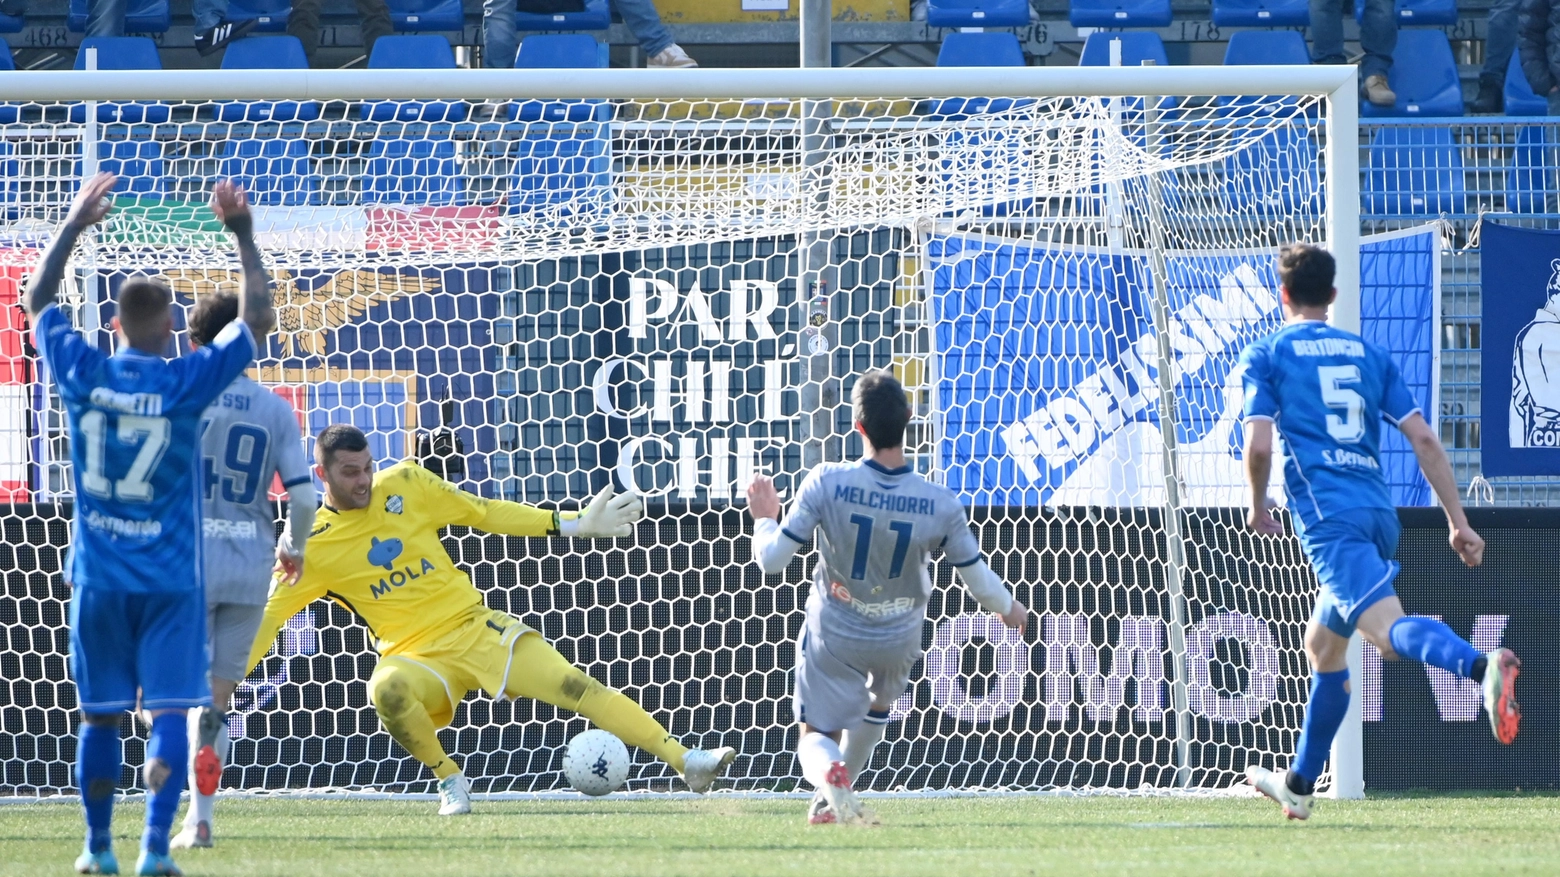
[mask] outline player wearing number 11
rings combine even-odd
[[[1297,754],[1286,774],[1255,766],[1247,767],[1247,782],[1280,804],[1291,820],[1309,818],[1314,787],[1349,702],[1347,646],[1356,629],[1389,660],[1413,659],[1481,683],[1492,731],[1502,744],[1514,741],[1520,716],[1512,687],[1521,663],[1504,647],[1482,654],[1436,618],[1405,615],[1392,584],[1400,566],[1393,560],[1400,527],[1379,461],[1380,419],[1402,430],[1447,515],[1451,546],[1469,567],[1480,565],[1485,543],[1466,521],[1448,459],[1386,350],[1324,322],[1335,296],[1333,256],[1316,246],[1298,245],[1286,248],[1278,259],[1286,326],[1248,347],[1242,354],[1247,477],[1251,488],[1249,524],[1261,534],[1279,534],[1283,529],[1269,512],[1268,491],[1275,427],[1286,445],[1285,484],[1298,535],[1322,587],[1304,641],[1314,674]]]
[[[159,280],[130,276],[119,286],[114,323],[120,350],[110,357],[82,338],[56,303],[59,285],[77,239],[109,213],[115,176],[101,173],[85,181],[28,287],[26,303],[40,349],[68,414],[76,493],[68,579],[71,584],[71,667],[83,716],[77,752],[77,776],[88,823],[86,848],[75,864],[81,873],[117,873],[110,828],[115,786],[121,770],[119,715],[140,700],[153,719],[144,762],[148,801],[138,874],[179,874],[168,854],[169,832],[185,782],[187,748],[185,710],[211,705],[207,674],[203,554],[201,549],[200,420],[208,404],[253,361],[257,341],[275,325],[268,280],[252,235],[252,221],[243,191],[225,180],[214,187],[211,209],[236,238],[243,268],[239,316],[206,346],[188,356],[167,360],[173,329],[171,292]]]

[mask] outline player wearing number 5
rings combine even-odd
[[[1447,456],[1386,350],[1324,322],[1335,295],[1333,256],[1313,245],[1286,247],[1278,262],[1286,324],[1279,331],[1249,346],[1242,354],[1247,475],[1250,486],[1250,526],[1264,535],[1283,532],[1269,511],[1268,492],[1275,427],[1286,444],[1285,484],[1298,535],[1322,587],[1304,641],[1314,675],[1297,754],[1286,774],[1248,766],[1247,781],[1279,804],[1291,819],[1309,818],[1314,787],[1350,699],[1346,654],[1349,638],[1356,629],[1388,659],[1413,659],[1481,683],[1492,731],[1502,744],[1514,741],[1520,714],[1512,690],[1520,662],[1507,648],[1482,654],[1436,618],[1406,615],[1393,589],[1399,522],[1379,463],[1381,419],[1403,431],[1448,518],[1451,546],[1469,567],[1480,565],[1485,543],[1466,521]]]
[[[197,352],[172,360],[165,359],[174,332],[170,291],[157,280],[134,275],[119,286],[114,324],[120,349],[110,357],[82,338],[56,303],[59,285],[78,237],[108,214],[116,177],[103,173],[85,181],[28,288],[26,304],[41,352],[67,411],[76,494],[68,579],[71,584],[71,667],[83,716],[77,752],[77,779],[88,819],[86,848],[75,864],[81,873],[118,873],[110,832],[114,790],[122,760],[118,731],[120,714],[140,701],[153,717],[144,766],[148,798],[138,874],[179,874],[168,854],[169,832],[185,782],[187,747],[185,710],[209,706],[199,473],[200,420],[208,404],[254,360],[257,343],[275,324],[268,279],[252,237],[252,222],[243,191],[225,180],[215,186],[211,208],[236,239],[244,270],[237,319]]]

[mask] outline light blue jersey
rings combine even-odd
[[[1379,459],[1381,419],[1395,426],[1420,409],[1386,350],[1355,335],[1316,320],[1288,324],[1277,332],[1248,346],[1242,355],[1245,420],[1272,420],[1282,440],[1285,454],[1285,482],[1290,508],[1305,529],[1354,509],[1394,509]]]
[[[77,490],[69,578],[75,589],[109,588],[132,593],[180,592],[202,589],[200,423],[205,408],[252,362],[256,351],[254,339],[241,319],[233,322],[209,345],[172,361],[130,349],[110,356],[84,341],[57,306],[48,307],[36,319],[37,345],[55,380],[69,418],[72,462]]]

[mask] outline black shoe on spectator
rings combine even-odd
[[[255,19],[242,20],[244,21],[230,22],[225,21],[206,31],[196,33],[193,44],[201,56],[208,56],[226,47],[229,43],[250,31],[257,24]]]
[[[1470,107],[1470,112],[1476,114],[1500,114],[1503,110],[1503,82],[1490,78],[1481,76],[1478,94]]]

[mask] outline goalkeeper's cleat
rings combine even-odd
[[[225,717],[223,713],[211,708],[200,708],[194,764],[194,774],[196,789],[200,794],[209,796],[215,794],[220,784],[223,768],[221,761],[216,752],[218,735],[226,731]]]
[[[1511,744],[1517,736],[1521,714],[1519,706],[1514,697],[1514,685],[1521,663],[1510,649],[1498,648],[1486,654],[1487,664],[1482,684],[1484,705],[1488,714],[1491,728],[1497,740],[1503,744]]]
[[[170,849],[213,848],[212,833],[210,823],[204,819],[194,824],[186,824],[179,833],[172,838],[169,843]]]
[[[807,819],[809,825],[833,824],[837,822],[836,816],[820,790],[814,794],[809,805]]]
[[[169,855],[153,853],[143,848],[137,861],[136,874],[140,877],[182,877],[183,873]]]
[[[820,791],[832,818],[815,823],[809,820],[813,824],[826,824],[830,822],[848,825],[878,825],[878,820],[874,813],[864,807],[859,798],[853,791],[850,770],[843,761],[832,762],[826,777],[826,785]]]
[[[1286,773],[1277,772],[1255,765],[1249,765],[1245,771],[1246,784],[1250,785],[1272,800],[1280,804],[1285,815],[1291,820],[1304,820],[1309,818],[1314,795],[1298,795],[1288,787]]]
[[[438,785],[438,791],[440,804],[439,815],[446,816],[470,814],[471,809],[470,784],[462,773],[456,773],[440,781]]]
[[[81,874],[116,875],[120,873],[117,860],[111,848],[94,853],[89,849],[84,849],[75,862],[75,870]]]
[[[735,759],[736,750],[730,747],[722,747],[712,750],[690,750],[684,755],[683,777],[686,784],[691,791],[698,793],[708,792],[714,782]]]

